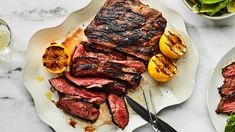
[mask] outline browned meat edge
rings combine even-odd
[[[87,121],[94,122],[98,119],[100,113],[98,108],[90,103],[76,99],[77,98],[60,98],[56,105],[57,105],[57,107],[61,109],[65,112],[69,114],[82,119]]]
[[[127,125],[129,121],[129,115],[125,102],[124,98],[114,94],[109,94],[108,96],[108,100],[107,102],[110,110],[111,116],[112,114],[112,119],[113,121],[119,128],[124,129]]]
[[[226,114],[232,114],[230,113],[235,112],[235,93],[231,94],[233,95],[230,95],[222,97],[222,98],[219,103],[216,110],[216,113],[221,114],[219,113]]]

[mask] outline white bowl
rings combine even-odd
[[[227,13],[220,16],[210,16],[202,14],[195,13],[197,14],[211,20],[220,20],[228,18],[234,15],[235,15],[235,13]],[[188,0],[183,0],[183,1],[188,8],[193,11],[193,9],[191,5],[186,1]]]

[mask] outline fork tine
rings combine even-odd
[[[156,110],[154,106],[155,106],[154,103],[155,105],[153,98],[152,91],[149,89],[148,88],[149,95],[150,96],[146,96],[146,92],[142,89],[143,94],[144,98],[145,104],[149,113],[150,122],[152,123],[150,123],[153,128],[154,129],[157,131],[155,132],[159,132],[158,128],[157,127],[156,129],[153,124],[159,119],[157,119],[157,115]],[[154,114],[151,114],[151,110],[152,110]],[[150,101],[149,103],[147,102]],[[146,98],[148,97],[148,99]]]
[[[145,92],[146,91],[142,90],[145,102],[146,107],[149,113],[149,116],[151,123],[152,126],[153,120],[148,104],[147,99],[146,97],[147,97]]]
[[[153,121],[157,121],[158,120],[157,115],[157,113],[155,107],[155,103],[153,97],[152,92],[149,88],[150,98],[150,99],[152,107],[154,114],[154,116],[155,120]]]

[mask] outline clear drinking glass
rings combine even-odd
[[[1,19],[0,20],[0,77],[4,75],[5,75],[7,70],[10,65],[9,64],[11,60],[10,55],[9,57],[10,51],[10,47],[9,47],[10,45],[12,36],[11,31],[9,27],[5,21]]]

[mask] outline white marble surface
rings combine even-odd
[[[78,4],[80,4],[82,0],[49,0],[39,0],[35,1],[27,0],[0,0],[0,18],[4,19],[9,25],[13,33],[13,39],[10,56],[4,56],[0,55],[0,131],[3,132],[29,131],[36,132],[52,132],[53,130],[39,119],[36,113],[33,102],[31,97],[25,88],[22,81],[22,68],[25,62],[25,53],[28,42],[33,33],[40,29],[57,25],[64,21],[71,12],[76,10]],[[194,14],[185,6],[181,0],[164,0],[167,4],[181,15],[182,15],[185,20],[190,37],[197,47],[200,54],[200,62],[197,74],[195,90],[191,98],[183,104],[167,108],[160,113],[160,117],[166,121],[181,132],[216,132],[210,120],[207,109],[206,96],[207,85],[208,85],[211,73],[219,60],[228,50],[235,46],[235,16],[222,21],[211,21]],[[147,131],[152,131],[149,126],[145,126],[136,130],[136,132]],[[8,57],[7,61],[2,61],[3,57]]]

